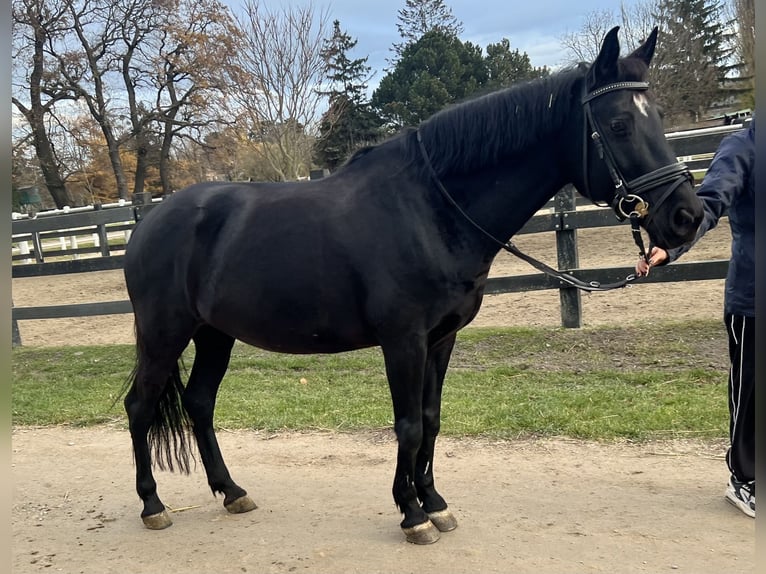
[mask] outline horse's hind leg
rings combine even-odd
[[[444,379],[456,337],[453,335],[429,349],[424,380],[423,399],[423,439],[417,455],[415,474],[415,484],[422,507],[434,525],[442,532],[451,531],[457,527],[457,522],[444,499],[435,489],[433,463],[436,439],[440,429],[440,418],[441,398]]]
[[[195,345],[195,359],[188,383],[182,399],[185,408],[192,422],[192,429],[197,442],[199,453],[206,471],[209,485],[214,493],[224,493],[224,506],[229,512],[240,513],[252,510],[257,507],[244,490],[233,481],[224,462],[213,428],[213,417],[217,392],[222,379],[227,369],[234,340],[233,338],[209,326],[201,326],[193,337]]]
[[[154,444],[159,468],[164,468],[165,464],[172,470],[174,454],[181,471],[189,471],[189,454],[185,437],[185,419],[179,397],[182,387],[177,360],[186,344],[180,344],[174,349],[159,345],[148,345],[137,332],[137,362],[132,384],[124,400],[132,442],[136,469],[136,490],[144,506],[141,516],[146,527],[150,529],[162,529],[170,526],[172,522],[157,494],[157,486],[153,474],[150,441]]]

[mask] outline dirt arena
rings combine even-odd
[[[420,547],[406,543],[398,527],[399,517],[390,495],[396,444],[390,433],[298,433],[266,434],[256,431],[218,432],[233,477],[250,493],[260,508],[244,515],[228,515],[207,488],[201,465],[189,476],[158,472],[159,493],[172,510],[174,526],[159,533],[146,530],[141,524],[128,434],[122,427],[12,429],[12,566],[15,573],[62,572],[74,574],[225,573],[404,573],[430,571],[449,573],[637,573],[686,572],[695,574],[754,573],[754,522],[724,502],[725,442],[681,440],[652,443],[592,443],[562,439],[495,441],[480,439],[440,439],[435,464],[437,481],[461,525],[432,546]],[[689,318],[720,318],[724,283],[719,280],[678,284],[637,284],[627,289],[583,296],[584,328],[607,324]],[[13,280],[13,299],[17,307],[126,299],[120,271]],[[132,343],[130,315],[20,322],[24,346]],[[488,296],[474,325],[560,325],[557,291]],[[581,267],[631,265],[635,252],[627,228],[579,232]],[[728,257],[728,227],[723,225],[705,238],[686,259],[712,259]],[[554,238],[534,235],[518,237],[520,248],[555,265]],[[525,264],[502,253],[491,271],[494,276],[535,272]]]

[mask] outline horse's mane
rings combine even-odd
[[[376,145],[372,144],[370,145],[366,145],[355,150],[346,160],[342,165],[347,165],[357,160],[366,155],[370,152],[375,149]]]
[[[571,111],[572,98],[580,98],[581,92],[575,87],[584,77],[584,67],[580,66],[561,71],[547,77],[518,84],[444,109],[421,123],[418,129],[437,175],[468,172],[482,166],[495,164],[503,157],[507,157],[534,144],[563,125]],[[409,137],[408,142],[408,155],[412,157],[421,154],[415,137]]]
[[[573,98],[579,101],[582,95],[582,85],[590,65],[581,63],[543,78],[524,82],[449,106],[423,121],[417,129],[420,134],[434,169],[439,176],[453,173],[466,173],[481,167],[495,164],[502,158],[527,149],[558,129],[566,122],[571,112]],[[421,150],[417,141],[415,128],[405,127],[398,133],[375,145],[366,146],[356,151],[344,164],[351,164],[385,143],[396,142],[403,146],[406,158],[420,165]],[[647,70],[646,64],[638,58],[621,58],[618,63],[621,77],[628,81],[645,79]]]

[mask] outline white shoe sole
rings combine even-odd
[[[755,518],[755,512],[743,501],[739,499],[733,491],[727,490],[725,495],[725,499],[737,508],[746,515],[752,518]]]

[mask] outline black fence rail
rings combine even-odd
[[[12,242],[18,252],[13,254],[12,278],[122,269],[125,245],[136,220],[162,200],[145,193],[134,198],[131,204],[108,206],[95,206],[85,210],[17,219],[12,222]],[[569,186],[556,194],[543,210],[529,220],[518,234],[555,232],[558,269],[570,272],[584,281],[598,281],[603,284],[618,281],[633,272],[633,267],[579,268],[576,230],[623,225],[609,208],[576,209],[591,202],[576,194],[573,187]],[[558,288],[560,295],[562,326],[576,328],[582,325],[581,292],[541,272],[531,274],[489,278],[485,293],[490,294],[512,293]],[[739,125],[666,134],[677,156],[693,170],[696,181],[700,180],[723,136],[743,128]],[[12,307],[14,345],[21,344],[16,321],[131,313],[132,309],[129,300],[31,307]],[[642,279],[642,283],[693,281],[725,278],[728,267],[728,259],[696,262],[682,262],[654,269],[650,276]],[[71,237],[82,238],[79,242],[72,241]],[[63,247],[68,237],[71,243]],[[57,244],[58,249],[46,244]]]

